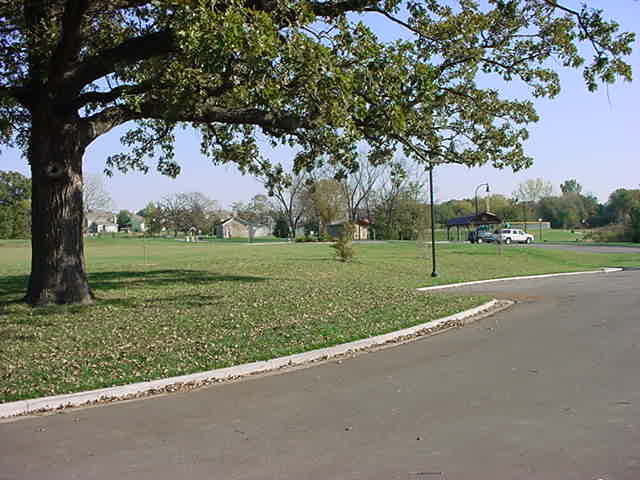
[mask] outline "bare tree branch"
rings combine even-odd
[[[105,186],[102,175],[97,174],[86,174],[83,183],[83,205],[86,212],[92,210],[109,210],[113,208],[113,202],[111,197]]]

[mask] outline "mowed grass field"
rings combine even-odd
[[[554,229],[542,230],[541,233],[539,229],[529,228],[528,232],[534,235],[537,242],[580,242],[584,240],[584,232],[576,230],[574,231],[558,229]]]
[[[543,230],[541,235],[539,229],[529,228],[528,232],[534,235],[536,243],[543,243],[547,242],[552,243],[571,243],[579,245],[620,246],[639,247],[640,243],[626,242],[602,242],[594,241],[590,236],[590,230],[573,230],[575,231],[557,229]]]
[[[28,242],[0,240],[0,402],[78,391],[178,375],[276,357],[384,333],[439,318],[483,303],[487,298],[417,292],[415,288],[434,284],[519,275],[583,270],[616,265],[640,265],[640,254],[582,254],[513,246],[500,249],[493,245],[438,245],[438,279],[431,279],[430,250],[413,242],[370,243],[356,244],[356,259],[349,264],[336,261],[328,244],[273,244],[269,245],[189,243],[160,239],[101,239],[87,239],[86,254],[90,282],[97,298],[96,305],[33,308],[21,303],[29,270],[30,247]]]

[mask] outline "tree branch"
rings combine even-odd
[[[63,73],[65,68],[77,60],[81,47],[81,28],[83,17],[89,6],[88,0],[67,0],[62,19],[61,37],[51,58],[50,67],[50,78],[54,83]]]
[[[12,97],[15,98],[16,96],[15,87],[0,86],[0,98]]]
[[[576,11],[564,6],[557,3],[557,1],[553,0],[543,0],[544,2],[545,3],[554,8],[557,8],[568,13],[577,17],[580,18],[580,13]]]
[[[600,55],[604,52],[602,46],[599,41],[591,36],[588,28],[585,24],[581,13],[577,11],[559,4],[554,0],[543,0],[545,3],[554,8],[556,8],[576,17],[578,24],[579,28],[592,45],[597,55]]]
[[[155,86],[157,87],[152,80],[149,80],[136,85],[122,85],[114,88],[108,91],[99,91],[87,92],[78,96],[69,106],[70,109],[77,110],[91,103],[105,105],[113,102],[116,100],[121,98],[126,95],[132,95],[141,94],[149,91]]]
[[[26,106],[29,93],[29,89],[24,87],[20,87],[0,86],[0,98],[12,98],[16,100],[24,106]]]
[[[255,125],[271,131],[279,131],[292,134],[298,129],[308,127],[308,120],[292,115],[279,115],[272,112],[249,108],[232,109],[211,105],[203,105],[198,112],[184,112],[168,110],[161,101],[143,103],[134,110],[126,106],[117,106],[106,108],[100,112],[88,117],[83,120],[87,133],[88,143],[115,127],[128,121],[150,119],[156,119],[171,122],[186,122],[198,124],[219,123],[241,125]]]
[[[413,27],[408,23],[398,18],[387,11],[378,7],[374,7],[370,8],[364,8],[363,10],[367,12],[373,13],[377,13],[383,16],[402,27],[419,36],[433,42],[438,42],[439,40],[435,38],[426,36],[421,30]]]
[[[122,63],[131,64],[157,56],[177,51],[177,45],[171,31],[167,30],[157,31],[143,36],[130,39],[115,47],[105,51],[98,55],[85,59],[73,69],[68,70],[65,74],[64,87],[72,92],[79,92],[82,88],[96,80],[114,71],[116,65]]]
[[[84,93],[80,95],[69,104],[63,104],[65,108],[72,110],[77,110],[90,104],[99,104],[105,106],[127,95],[137,95],[149,93],[153,91],[162,91],[164,87],[160,81],[155,79],[148,79],[138,84],[117,86],[107,91],[93,91]],[[216,87],[205,89],[207,98],[215,98],[220,96],[230,90],[235,86],[234,82],[230,80],[231,75],[229,75]]]
[[[351,11],[362,11],[369,7],[376,7],[379,1],[375,0],[346,0],[339,2],[310,2],[309,6],[314,13],[318,16],[330,18],[337,17]]]
[[[81,127],[84,131],[85,143],[87,145],[100,136],[108,132],[112,129],[133,119],[130,114],[129,110],[122,106],[115,106],[106,108],[95,114],[81,119]]]

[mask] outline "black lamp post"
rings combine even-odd
[[[431,231],[432,261],[432,268],[431,277],[435,277],[439,276],[436,267],[435,227],[434,204],[433,181],[433,169],[435,165],[442,162],[435,162],[431,161],[433,157],[429,155],[412,145],[405,138],[399,137],[400,142],[409,147],[417,157],[421,159],[428,166],[429,174],[430,196]],[[453,142],[449,146],[449,150],[451,153],[455,153]]]
[[[543,239],[542,236],[543,231],[542,224],[543,219],[541,218],[538,219],[539,227],[539,240],[541,243]]]
[[[523,213],[523,221],[522,219],[523,227],[524,231],[527,232],[526,223],[527,223],[526,214],[526,202],[524,201],[521,202]],[[518,204],[518,199],[517,197],[514,199],[514,203]]]
[[[490,188],[488,183],[484,183],[479,185],[478,185],[475,190],[475,213],[476,217],[477,217],[479,213],[478,202],[478,189],[483,186],[486,186],[486,193],[490,193]]]
[[[431,277],[436,277],[439,275],[436,269],[436,259],[435,236],[434,204],[433,185],[433,165],[431,164],[429,168],[430,199],[430,205],[431,227],[432,261],[432,270]]]

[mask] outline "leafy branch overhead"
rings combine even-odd
[[[383,163],[401,146],[407,155],[429,161],[522,168],[532,163],[521,147],[528,134],[525,125],[538,119],[531,101],[502,99],[498,90],[480,87],[479,81],[487,75],[526,83],[535,97],[554,97],[561,89],[551,58],[563,66],[582,68],[587,87],[594,91],[599,83],[631,78],[631,68],[623,58],[630,54],[635,35],[623,32],[600,11],[584,6],[578,10],[555,0],[505,0],[473,1],[403,0],[285,1],[273,0],[69,0],[27,1],[0,2],[0,142],[27,148],[35,108],[44,104],[79,132],[85,146],[114,127],[132,121],[137,123],[121,139],[129,150],[109,157],[108,168],[147,170],[146,158],[156,157],[158,169],[171,176],[180,173],[173,146],[175,128],[191,124],[202,132],[201,150],[216,163],[236,163],[241,170],[255,173],[264,169],[255,135],[263,134],[274,144],[299,145],[296,170],[310,168],[321,154],[351,170],[357,169],[357,142],[368,141],[372,163]],[[384,42],[367,23],[377,16],[405,31],[397,40]],[[592,58],[584,59],[578,47],[582,41],[591,46]]]

